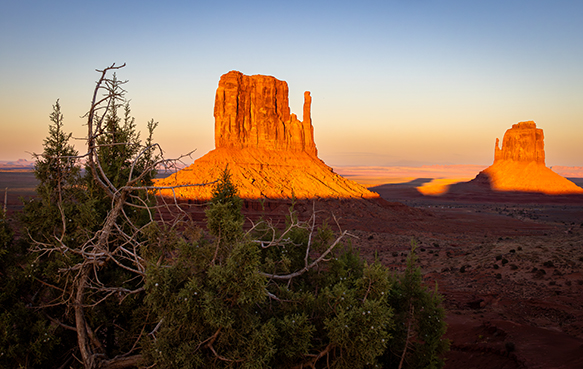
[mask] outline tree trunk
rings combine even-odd
[[[95,368],[95,358],[91,347],[86,325],[87,323],[85,318],[83,305],[84,303],[84,294],[89,272],[88,266],[83,266],[80,273],[77,283],[74,304],[75,318],[78,344],[85,369],[91,369]]]
[[[105,361],[102,366],[102,368],[107,369],[121,369],[133,367],[137,367],[142,359],[142,355],[139,354],[121,358],[117,358]]]

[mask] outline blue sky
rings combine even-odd
[[[142,129],[151,117],[160,122],[156,137],[170,157],[196,149],[194,159],[214,148],[213,97],[221,75],[235,69],[247,74],[270,74],[289,83],[291,110],[301,116],[304,90],[313,93],[312,115],[319,156],[330,165],[491,164],[494,144],[514,122],[533,119],[545,133],[547,165],[583,166],[583,2],[575,1],[309,1],[99,1],[3,1],[0,24],[0,159],[31,158],[27,152],[41,152],[53,103],[59,98],[65,117],[65,127],[79,137],[85,136],[82,116],[88,108],[98,69],[115,63],[128,63],[117,75],[129,81],[127,88],[133,114]],[[82,139],[76,145],[83,151]]]

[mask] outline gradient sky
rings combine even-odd
[[[194,160],[214,148],[214,95],[221,75],[235,69],[247,74],[267,74],[289,82],[291,110],[301,117],[304,91],[311,90],[313,124],[320,157],[331,166],[352,165],[492,164],[495,139],[520,120],[534,120],[545,133],[547,165],[583,166],[583,1],[440,1],[436,0],[364,1],[143,1],[55,1],[3,0],[0,13],[0,160],[30,159],[28,152],[42,152],[42,139],[46,137],[52,105],[59,98],[65,118],[65,128],[79,138],[85,135],[82,116],[88,109],[98,70],[115,63],[128,65],[117,74],[120,79],[126,79],[132,111],[141,130],[151,117],[160,122],[156,137],[169,158],[196,149]],[[83,152],[83,140],[76,147]]]

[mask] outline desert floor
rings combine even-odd
[[[417,188],[433,181],[429,178],[386,180],[383,185],[370,188],[383,198],[374,200],[351,200],[321,199],[317,201],[301,201],[295,206],[301,217],[308,218],[315,206],[320,220],[336,218],[340,227],[358,236],[351,241],[368,261],[378,257],[382,263],[397,272],[404,269],[406,257],[411,250],[411,240],[416,241],[420,267],[427,285],[432,288],[437,284],[447,310],[448,331],[446,336],[451,340],[451,350],[447,355],[445,368],[583,368],[583,196],[552,196],[518,193],[498,193],[481,189],[454,185],[439,196],[425,196]],[[21,208],[18,196],[31,196],[36,182],[31,173],[0,173],[0,189],[9,188],[7,193],[9,214]],[[288,210],[288,202],[266,202],[263,209],[257,202],[245,202],[244,212],[250,220],[261,216],[282,222]],[[193,204],[189,210],[202,225],[204,214],[201,207]]]
[[[337,219],[340,227],[359,237],[351,241],[370,262],[376,257],[395,272],[402,271],[413,240],[417,245],[417,253],[424,278],[429,288],[437,286],[444,299],[449,327],[446,337],[451,340],[451,350],[446,357],[446,368],[583,368],[583,196],[551,196],[529,193],[501,193],[474,186],[455,184],[438,196],[425,196],[418,188],[434,181],[430,178],[388,180],[387,184],[370,188],[382,196],[377,200],[352,200],[322,199],[314,203],[310,201],[300,202],[294,206],[303,218],[310,217],[314,205],[320,218]],[[267,208],[267,216],[281,222],[287,206],[270,204]],[[252,219],[262,212],[254,204],[246,203],[246,215]]]
[[[419,244],[417,252],[424,277],[429,285],[438,284],[439,291],[443,294],[449,326],[447,336],[452,342],[451,351],[447,356],[446,368],[583,368],[583,196],[551,196],[517,193],[498,193],[477,188],[460,187],[440,196],[423,196],[418,187],[431,181],[415,180],[404,183],[383,185],[372,188],[388,201],[396,201],[417,210],[426,212],[426,216],[413,217],[410,222],[396,222],[402,229],[391,226],[384,232],[379,229],[362,232],[359,242],[362,252],[368,255],[378,254],[383,263],[395,269],[403,269],[403,260],[409,249],[408,239],[415,239]]]

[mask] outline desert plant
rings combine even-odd
[[[506,342],[505,343],[505,348],[507,353],[510,353],[516,350],[514,349],[516,348],[514,343],[510,341]]]
[[[21,240],[15,239],[13,231],[4,212],[0,208],[0,306],[4,307],[0,311],[0,367],[7,368],[13,367],[40,368],[49,368],[52,364],[52,358],[60,343],[59,335],[59,327],[55,327],[45,316],[30,307],[31,296],[36,292],[30,277],[32,271],[30,265],[32,257],[27,251],[27,244]]]
[[[553,261],[550,260],[543,263],[544,268],[545,267],[550,268],[554,268],[555,266],[553,262]]]
[[[64,118],[61,112],[59,100],[57,100],[50,115],[49,133],[43,144],[43,153],[34,155],[36,160],[34,173],[39,182],[36,188],[36,197],[24,203],[24,211],[20,217],[27,229],[27,233],[35,240],[42,242],[50,242],[56,237],[66,243],[76,236],[78,230],[94,222],[90,218],[92,213],[89,208],[85,206],[87,200],[81,178],[81,169],[78,159],[78,153],[70,143],[71,133],[64,132]]]
[[[61,256],[57,254],[39,261],[38,255],[29,252],[30,245],[24,237],[13,239],[6,231],[8,226],[6,218],[2,216],[2,239],[5,248],[2,266],[0,272],[3,276],[0,280],[0,304],[8,308],[0,316],[0,346],[3,353],[0,357],[0,362],[3,367],[14,367],[18,366],[34,368],[39,367],[47,368],[57,366],[55,358],[75,344],[75,336],[73,332],[54,322],[53,317],[59,317],[67,312],[62,306],[53,306],[56,289],[46,288],[45,284],[58,285],[55,270],[69,266],[62,262]],[[36,191],[37,197],[24,202],[24,211],[19,215],[16,223],[26,226],[19,232],[28,236],[39,244],[50,245],[56,240],[69,244],[78,236],[79,225],[85,220],[81,198],[84,192],[79,188],[80,170],[75,157],[77,153],[69,142],[72,134],[63,132],[63,116],[57,99],[49,118],[49,133],[43,144],[43,153],[36,156],[35,169],[34,173],[39,182]]]
[[[415,253],[416,245],[412,241],[412,250],[407,259],[407,267],[403,274],[393,276],[394,280],[393,288],[389,295],[389,303],[395,312],[395,324],[391,334],[388,349],[383,356],[383,368],[439,368],[445,365],[441,356],[449,347],[449,342],[442,337],[446,330],[445,320],[445,311],[441,305],[443,299],[437,292],[437,284],[434,291],[430,291],[423,285],[420,268],[416,265],[417,257]]]
[[[234,214],[241,207],[232,207],[233,214],[221,220],[214,217],[225,217],[224,204],[235,204],[239,201],[227,174],[223,173],[207,211],[207,224],[223,224],[210,232],[211,239],[204,238],[188,241],[178,234],[163,237],[174,240],[174,251],[152,253],[147,271],[147,302],[159,322],[147,341],[144,354],[148,363],[163,368],[241,367],[271,368],[327,367],[336,368],[397,367],[401,361],[410,367],[421,365],[440,367],[443,363],[439,357],[447,347],[447,342],[441,339],[445,331],[444,314],[439,294],[425,290],[415,261],[414,251],[410,254],[405,274],[392,276],[378,261],[367,265],[350,245],[340,243],[349,233],[344,231],[333,237],[326,225],[316,228],[315,213],[308,222],[300,221],[291,209],[285,229],[279,230],[264,221],[254,225],[251,231],[244,233],[239,218]],[[159,229],[153,234],[157,240],[167,230]]]
[[[538,269],[535,273],[534,278],[538,279],[542,279],[545,274],[546,276],[546,271],[543,269]]]
[[[35,173],[39,179],[38,198],[25,205],[22,221],[27,230],[35,257],[35,267],[31,275],[37,289],[33,295],[39,297],[30,303],[51,321],[52,325],[69,332],[59,337],[68,343],[59,354],[61,362],[54,360],[53,366],[64,365],[77,356],[86,368],[135,366],[142,357],[135,351],[140,338],[149,321],[143,304],[144,290],[143,281],[145,266],[141,253],[143,246],[145,225],[153,222],[149,191],[157,164],[156,145],[151,141],[156,122],[148,122],[149,135],[145,143],[140,140],[122,86],[124,82],[109,74],[120,68],[114,65],[99,71],[101,76],[96,85],[87,119],[87,153],[81,156],[67,143],[71,135],[63,132],[59,103],[55,104],[43,153],[36,156]],[[86,161],[86,175],[81,177],[79,160],[82,156]],[[123,118],[117,114],[120,108],[124,108]]]
[[[210,233],[216,237],[216,242],[215,251],[212,262],[213,264],[217,259],[222,259],[227,256],[235,240],[240,239],[243,235],[243,228],[244,218],[241,212],[242,205],[242,201],[237,195],[237,189],[231,181],[231,176],[227,167],[223,172],[213,191],[213,195],[211,201],[211,205],[205,211],[207,219],[207,227]]]

